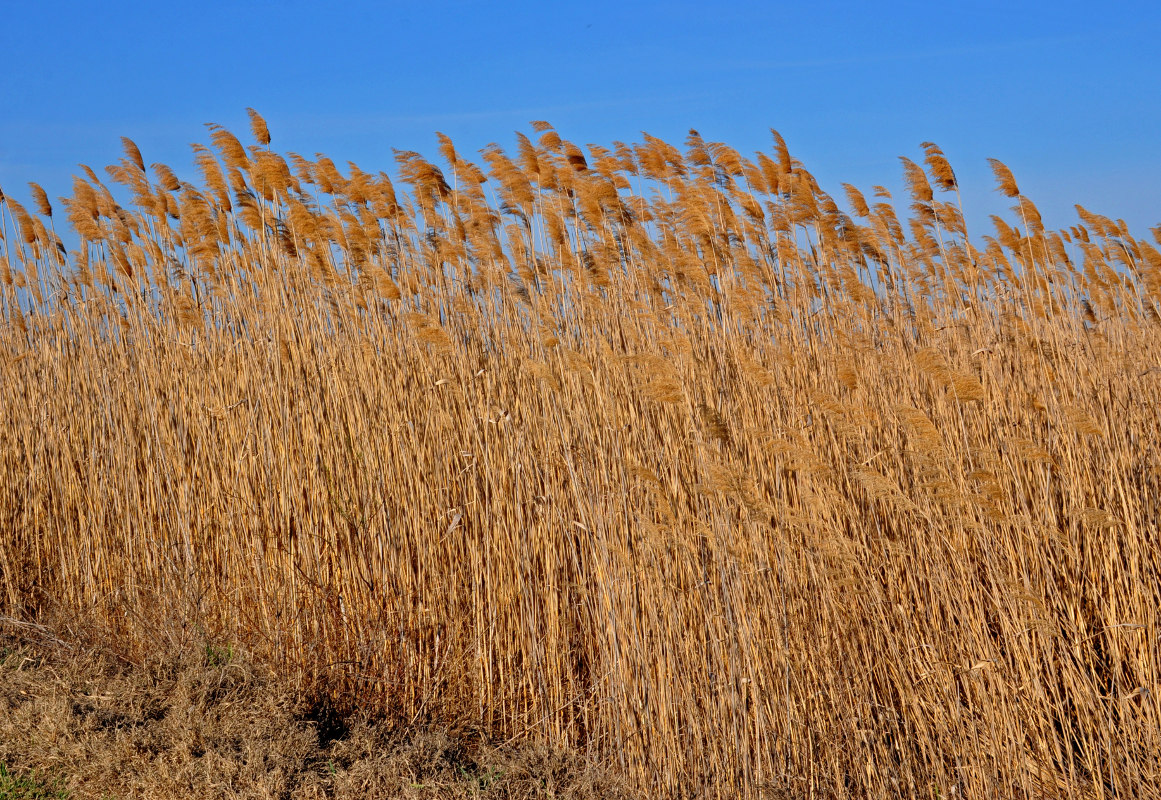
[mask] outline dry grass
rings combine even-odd
[[[532,745],[499,749],[466,732],[414,727],[405,732],[392,731],[363,712],[341,722],[268,676],[242,653],[217,649],[156,654],[145,663],[131,666],[98,647],[95,651],[36,646],[6,635],[0,663],[0,760],[27,794],[5,794],[6,783],[0,778],[0,798],[67,797],[72,800],[124,798],[226,797],[239,798],[504,798],[618,798],[627,794],[576,755]]]
[[[63,640],[99,632],[130,662],[227,641],[317,705],[373,713],[390,729],[472,730],[502,748],[532,744],[585,756],[648,796],[797,797],[1145,797],[1158,783],[1159,520],[1160,254],[1120,223],[1080,209],[1082,225],[1049,232],[1004,165],[992,165],[1015,214],[973,245],[955,199],[956,177],[937,146],[925,142],[923,165],[904,161],[911,216],[900,220],[885,190],[846,189],[856,221],[839,209],[776,135],[773,152],[749,159],[691,133],[683,151],[659,140],[581,149],[541,122],[512,155],[490,146],[476,165],[442,139],[442,166],[399,152],[397,179],[275,152],[258,117],[251,147],[219,127],[198,154],[200,185],[144,161],[132,142],[111,174],[117,193],[87,170],[62,208],[83,243],[65,258],[48,218],[5,199],[0,371],[0,599],[13,617],[54,622]]]

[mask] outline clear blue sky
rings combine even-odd
[[[900,185],[899,155],[921,160],[920,141],[938,142],[959,174],[969,218],[978,233],[1007,203],[994,191],[986,157],[1004,160],[1053,228],[1076,222],[1072,203],[1127,221],[1139,237],[1161,221],[1161,14],[1156,3],[998,2],[724,2],[528,2],[326,3],[279,0],[184,3],[6,2],[0,15],[4,76],[0,84],[0,188],[24,200],[29,179],[42,183],[52,197],[68,193],[79,162],[98,169],[119,159],[122,134],[136,140],[148,162],[161,161],[194,178],[189,142],[209,142],[203,123],[219,122],[249,141],[245,107],[253,106],[267,118],[276,148],[394,172],[392,148],[413,149],[437,159],[435,131],[447,132],[465,154],[493,141],[515,150],[513,132],[546,118],[568,139],[584,144],[640,140],[641,130],[681,145],[690,126],[745,153],[771,149],[769,127],[780,130],[794,153],[841,202],[841,183]]]

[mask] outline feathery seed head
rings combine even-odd
[[[264,147],[269,146],[271,142],[271,138],[267,124],[263,117],[253,108],[247,108],[246,110],[250,120],[251,132],[258,144]]]
[[[1010,169],[997,159],[989,158],[988,160],[998,185],[996,189],[1007,197],[1014,198],[1019,196],[1020,192],[1013,175]]]
[[[29,184],[30,190],[39,213],[47,217],[52,217],[53,213],[53,209],[49,201],[45,191],[38,183],[30,182]]]

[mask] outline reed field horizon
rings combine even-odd
[[[60,640],[100,642],[127,663],[230,647],[335,720],[366,713],[393,731],[426,726],[497,746],[523,742],[577,755],[642,797],[1016,797],[1119,798],[1156,796],[1161,764],[1161,535],[1161,224],[1145,233],[1077,205],[1077,224],[1051,231],[1006,165],[990,160],[1009,215],[966,220],[952,163],[932,141],[900,159],[906,194],[844,184],[841,198],[829,195],[774,130],[769,151],[745,155],[693,132],[678,146],[660,139],[577,145],[546,121],[469,157],[441,134],[437,157],[399,150],[388,169],[278,152],[263,117],[251,109],[249,141],[211,125],[193,177],[147,161],[133,141],[104,173],[82,166],[68,198],[52,199],[34,183],[27,204],[0,190],[0,615],[8,622],[49,627]]]

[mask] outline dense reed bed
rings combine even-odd
[[[1050,232],[1003,163],[992,164],[1013,215],[968,231],[951,166],[933,143],[902,165],[909,195],[900,218],[886,189],[845,187],[844,212],[775,134],[771,151],[748,158],[692,132],[681,149],[646,135],[643,144],[578,147],[541,122],[509,153],[491,145],[473,162],[442,136],[439,163],[399,151],[394,175],[273,151],[264,121],[252,113],[254,145],[212,126],[209,147],[195,147],[199,182],[146,162],[131,140],[104,180],[86,167],[63,204],[33,186],[35,212],[4,198],[0,382],[0,600],[11,616],[70,615],[136,659],[154,650],[230,642],[332,708],[374,708],[395,725],[436,724],[497,743],[537,741],[586,753],[651,797],[1146,797],[1158,786],[1161,472],[1156,398],[1161,391],[1161,254],[1120,223],[1080,209],[1080,225]],[[68,254],[54,231],[68,224],[81,244]]]

